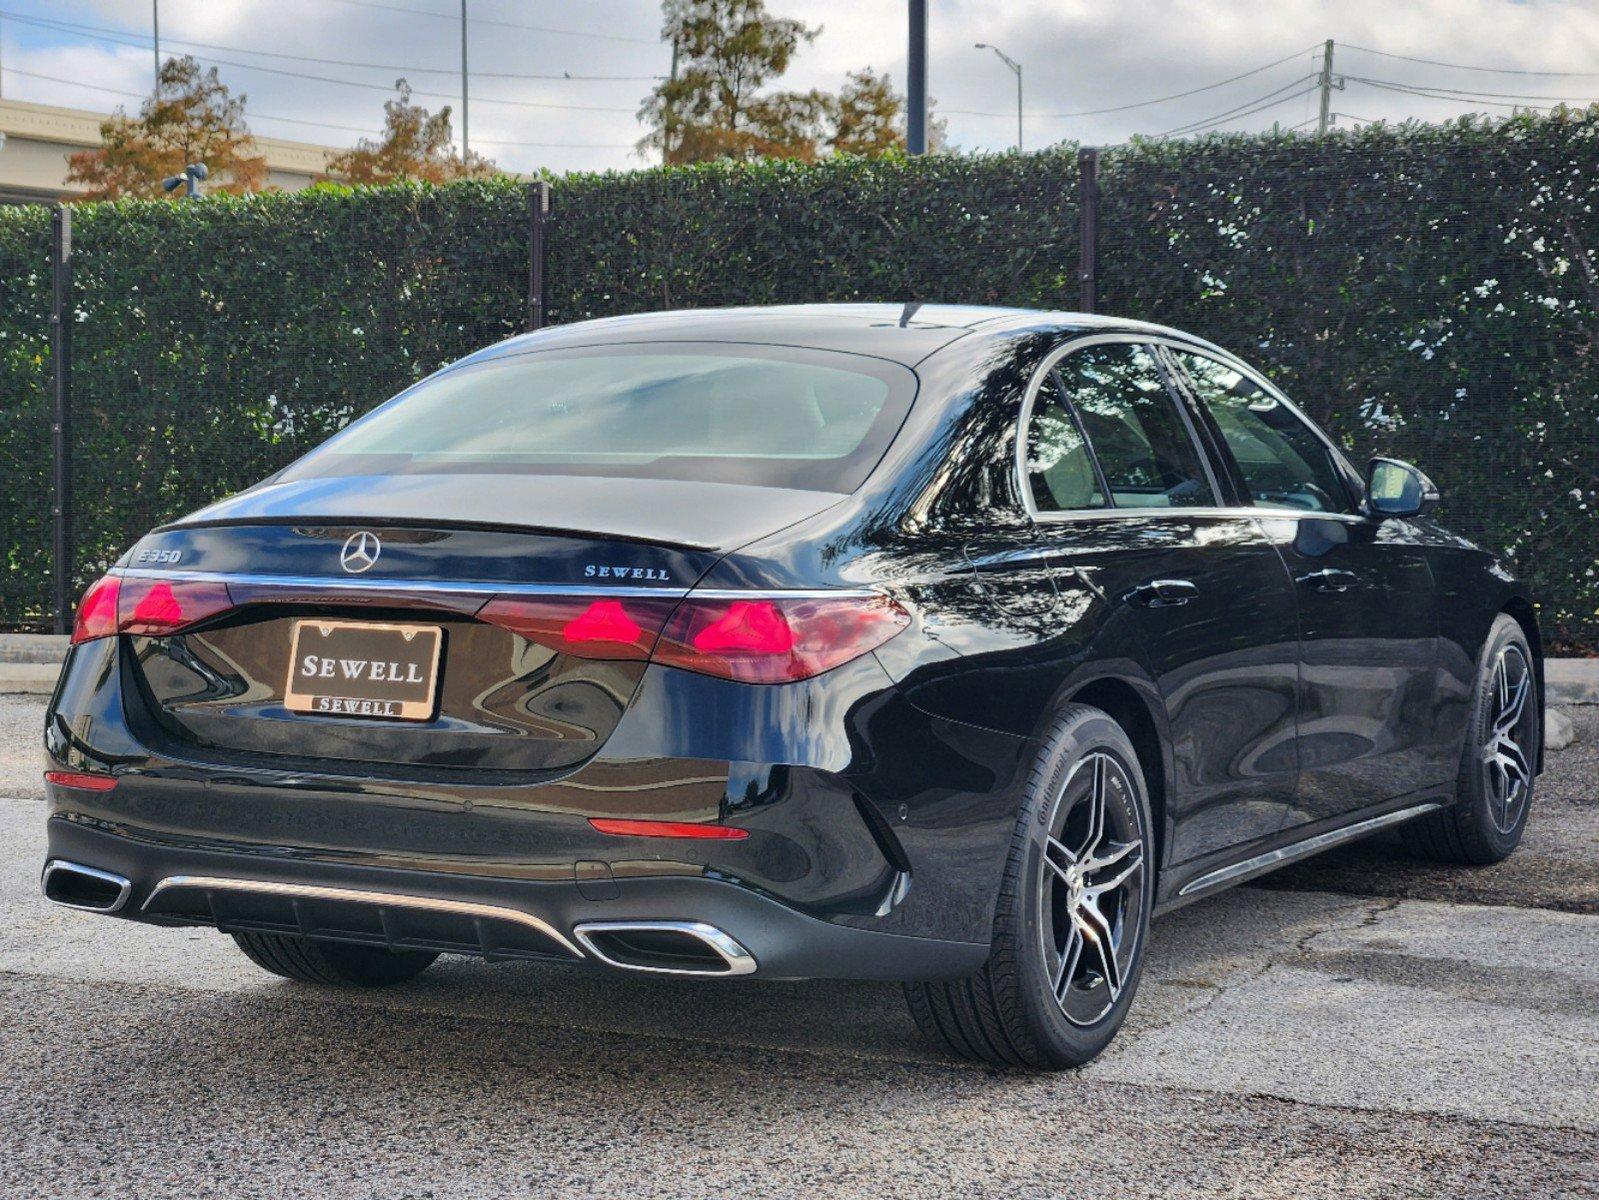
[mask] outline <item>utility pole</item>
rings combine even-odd
[[[462,158],[464,163],[469,156],[469,104],[467,0],[461,0],[461,67],[462,89]]]
[[[154,61],[154,95],[159,98],[161,62],[159,39],[159,0],[152,0],[153,55]]]
[[[1017,94],[1017,148],[1020,153],[1023,148],[1023,73],[1021,64],[1006,54],[996,46],[986,43],[977,43],[975,49],[991,49],[1016,76]]]
[[[668,89],[663,114],[663,166],[669,164],[672,150],[675,121],[674,107],[675,85],[678,79],[679,65],[679,39],[675,32],[672,41],[672,50]]]
[[[1323,64],[1319,79],[1320,103],[1318,126],[1318,136],[1323,136],[1328,132],[1331,116],[1330,104],[1331,100],[1334,41],[1330,38],[1324,43]]]
[[[927,0],[909,0],[909,32],[907,78],[907,150],[909,154],[920,155],[926,152],[927,91],[926,85],[927,29]]]

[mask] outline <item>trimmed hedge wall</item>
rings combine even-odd
[[[1365,130],[1328,137],[1217,136],[1195,142],[1139,143],[1105,152],[1101,165],[1100,308],[1181,326],[1219,341],[1261,365],[1360,456],[1379,450],[1415,460],[1440,482],[1451,524],[1511,558],[1542,596],[1545,633],[1568,649],[1599,644],[1599,370],[1598,117],[1556,117]],[[521,187],[504,181],[433,188],[335,189],[178,205],[137,201],[76,209],[77,310],[75,371],[78,586],[150,524],[254,481],[413,378],[522,326],[527,308],[527,212]],[[547,239],[547,311],[555,322],[669,307],[832,300],[913,299],[1073,308],[1077,300],[1077,160],[1074,146],[1038,154],[727,165],[557,178]],[[0,467],[6,471],[0,519],[0,622],[41,621],[48,601],[47,215],[41,210],[0,211]]]

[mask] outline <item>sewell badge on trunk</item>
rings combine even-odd
[[[293,712],[322,715],[426,721],[432,716],[443,630],[437,626],[308,619],[295,622],[290,671],[284,694],[284,706]]]

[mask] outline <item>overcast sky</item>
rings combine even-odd
[[[1599,0],[1271,0],[930,0],[930,88],[956,147],[1004,150],[1015,138],[1015,77],[992,53],[972,48],[977,41],[994,43],[1024,65],[1027,148],[1073,139],[1101,145],[1221,118],[1218,128],[1259,129],[1314,120],[1316,97],[1307,93],[1326,37],[1338,41],[1334,73],[1434,91],[1435,98],[1399,93],[1351,78],[1332,103],[1341,125],[1353,119],[1443,118],[1469,111],[1509,111],[1445,92],[1493,93],[1501,105],[1599,98]],[[257,134],[342,146],[381,127],[381,103],[403,73],[431,109],[455,102],[459,135],[459,6],[451,0],[159,0],[163,53],[189,52],[218,65],[224,82],[248,96],[248,122]],[[659,41],[659,5],[648,0],[470,0],[471,144],[511,170],[638,167],[636,110],[653,77],[667,71],[670,51]],[[106,111],[121,103],[133,110],[152,84],[151,0],[0,0],[0,63],[4,97]],[[770,0],[771,10],[822,27],[782,85],[835,89],[850,69],[871,65],[904,86],[906,21],[904,0]],[[1169,102],[1099,115],[1062,115],[1119,106],[1200,88],[1248,71],[1248,77]],[[1453,63],[1544,74],[1485,73],[1373,55],[1370,50]],[[494,74],[625,77],[545,80],[490,77]]]

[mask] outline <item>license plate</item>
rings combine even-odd
[[[307,619],[294,623],[291,664],[284,697],[285,707],[294,713],[402,720],[428,720],[432,715],[443,631],[437,626]]]

